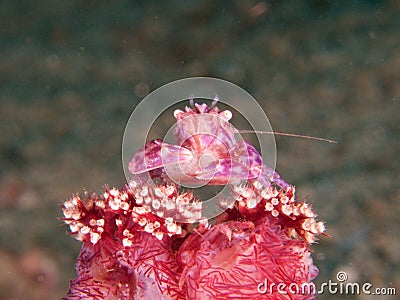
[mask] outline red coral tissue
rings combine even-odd
[[[201,215],[202,203],[190,192],[180,192],[177,186],[170,184],[155,185],[134,180],[121,190],[106,188],[104,194],[87,194],[82,198],[76,195],[63,203],[64,222],[69,225],[71,233],[84,244],[76,263],[77,277],[71,281],[70,288],[66,299],[273,299],[311,299],[315,297],[312,288],[306,291],[292,288],[311,283],[318,273],[310,255],[310,245],[325,229],[323,223],[315,221],[315,215],[310,205],[297,200],[294,187],[290,186],[286,191],[273,185],[261,192],[253,193],[254,186],[232,186],[232,196],[236,199],[223,214],[212,220],[204,219],[197,223],[187,221]],[[279,284],[292,289],[283,291],[276,288]],[[231,201],[221,201],[220,206]]]

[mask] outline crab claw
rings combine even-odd
[[[164,167],[169,165],[176,164],[187,160],[191,160],[193,156],[192,152],[186,148],[175,145],[167,144],[160,140],[154,140],[149,142],[136,153],[131,160],[128,165],[129,171],[133,174],[138,174]]]

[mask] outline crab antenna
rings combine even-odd
[[[188,97],[190,98],[189,104],[192,109],[194,108],[194,94],[192,94]]]
[[[214,108],[219,100],[219,98],[217,94],[215,94],[214,99],[209,108],[211,109]]]
[[[337,141],[332,140],[323,138],[297,134],[292,133],[276,132],[261,131],[243,130],[238,130],[238,133],[249,134],[272,134],[276,135],[293,137],[309,139],[327,142],[330,143],[337,143]]]

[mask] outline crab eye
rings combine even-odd
[[[176,109],[173,114],[175,115],[173,116],[177,119],[178,119],[180,114],[184,113],[182,110]]]
[[[221,112],[220,115],[225,121],[229,121],[232,117],[232,113],[228,110],[225,110]]]

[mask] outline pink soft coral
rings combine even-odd
[[[84,243],[76,264],[77,276],[72,282],[66,299],[222,299],[230,298],[251,299],[313,299],[313,294],[283,294],[274,289],[265,293],[260,293],[258,286],[264,282],[276,284],[283,283],[287,285],[309,283],[314,279],[318,272],[310,257],[309,244],[315,241],[315,236],[324,231],[323,223],[315,221],[311,206],[297,201],[293,187],[289,187],[286,191],[272,186],[263,193],[252,193],[253,186],[232,187],[232,195],[237,200],[226,208],[226,212],[211,221],[203,220],[195,226],[187,221],[192,217],[201,214],[201,202],[190,192],[180,193],[175,185],[156,185],[133,181],[121,190],[107,188],[102,195],[88,193],[83,199],[76,195],[65,202],[63,207],[64,219],[77,239]],[[221,206],[228,202],[221,201]]]

